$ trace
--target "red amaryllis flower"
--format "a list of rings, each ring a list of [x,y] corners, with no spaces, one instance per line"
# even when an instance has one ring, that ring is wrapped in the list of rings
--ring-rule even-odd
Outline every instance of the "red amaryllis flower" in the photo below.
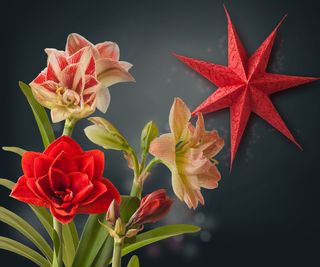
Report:
[[[35,205],[49,208],[54,217],[60,222],[65,224],[71,221],[77,213],[97,213],[106,212],[113,199],[120,203],[120,194],[111,182],[107,179],[102,177],[104,166],[104,153],[98,150],[83,151],[77,142],[66,136],[62,136],[49,145],[43,153],[33,152],[24,152],[22,159],[22,166],[24,175],[20,177],[17,183],[11,193],[11,197],[24,202]]]
[[[142,225],[148,223],[154,223],[160,220],[167,215],[171,208],[173,202],[167,195],[165,189],[160,189],[147,195],[142,199],[139,207],[136,211],[132,216],[128,223],[129,229],[131,226]]]

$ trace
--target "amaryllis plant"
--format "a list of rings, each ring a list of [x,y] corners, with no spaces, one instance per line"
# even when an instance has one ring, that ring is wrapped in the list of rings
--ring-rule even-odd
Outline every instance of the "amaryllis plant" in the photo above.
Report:
[[[123,256],[144,246],[177,235],[196,232],[200,230],[197,226],[183,224],[162,226],[145,231],[144,225],[158,222],[169,213],[174,200],[168,196],[163,188],[145,195],[143,190],[145,181],[151,178],[151,170],[157,164],[164,164],[171,171],[173,193],[190,208],[196,209],[199,203],[205,203],[201,188],[212,189],[216,188],[221,177],[214,158],[224,145],[224,141],[216,131],[205,131],[203,116],[199,112],[195,127],[190,121],[191,115],[190,110],[180,98],[175,98],[169,114],[170,133],[159,134],[155,122],[149,121],[142,130],[140,152],[136,152],[126,139],[112,123],[101,117],[90,117],[89,121],[93,124],[83,130],[90,141],[104,149],[122,151],[128,166],[133,172],[131,192],[119,192],[112,182],[120,177],[104,178],[105,160],[103,151],[95,149],[86,151],[71,137],[76,122],[91,115],[97,109],[105,114],[110,102],[109,87],[116,83],[135,81],[129,72],[132,65],[124,61],[119,61],[119,46],[113,42],[105,42],[94,45],[79,34],[69,34],[65,51],[49,48],[45,49],[48,56],[47,65],[29,85],[21,82],[19,84],[31,107],[41,134],[44,150],[35,152],[16,147],[3,147],[3,149],[20,155],[22,168],[20,177],[14,182],[7,179],[0,179],[0,184],[11,191],[10,196],[16,200],[27,203],[51,238],[51,242],[45,239],[36,229],[20,216],[4,207],[0,207],[0,220],[17,230],[33,243],[37,251],[15,240],[0,236],[0,247],[25,257],[42,267],[104,267],[110,264],[114,267],[119,267]],[[51,119],[53,123],[64,121],[65,125],[60,137],[56,138],[45,108],[51,109]],[[80,214],[89,214],[82,233],[79,233],[74,221],[75,215]],[[139,266],[138,256],[133,256],[127,266]]]

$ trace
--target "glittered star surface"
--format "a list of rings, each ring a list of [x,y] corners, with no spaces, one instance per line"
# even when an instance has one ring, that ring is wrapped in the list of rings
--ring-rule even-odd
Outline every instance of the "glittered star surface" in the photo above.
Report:
[[[226,108],[230,108],[231,146],[231,167],[250,115],[253,112],[269,123],[299,147],[301,148],[289,130],[269,98],[269,95],[284,90],[313,81],[319,78],[292,76],[270,73],[266,72],[266,69],[277,31],[285,17],[280,22],[267,38],[254,53],[249,58],[238,36],[227,10],[225,9],[228,22],[228,66],[219,65],[175,54],[177,58],[206,78],[219,88],[192,112],[194,116],[197,112],[208,113]]]

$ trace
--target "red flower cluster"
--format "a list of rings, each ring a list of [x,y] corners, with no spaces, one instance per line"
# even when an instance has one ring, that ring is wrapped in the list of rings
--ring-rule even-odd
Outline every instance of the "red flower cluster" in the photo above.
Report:
[[[17,183],[11,193],[12,197],[27,203],[48,208],[58,221],[65,224],[71,221],[77,213],[99,213],[107,211],[111,202],[115,200],[120,203],[120,195],[118,191],[108,179],[102,177],[104,166],[104,153],[98,150],[83,151],[77,142],[66,136],[62,136],[49,145],[43,153],[33,152],[24,152],[22,159],[22,166],[24,175],[20,177]]]

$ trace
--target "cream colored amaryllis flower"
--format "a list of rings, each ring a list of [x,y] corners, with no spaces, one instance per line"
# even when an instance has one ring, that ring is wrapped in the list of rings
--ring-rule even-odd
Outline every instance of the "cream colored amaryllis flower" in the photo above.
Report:
[[[186,203],[189,208],[196,208],[199,202],[204,205],[204,199],[201,192],[201,187],[209,189],[213,189],[217,187],[221,176],[216,166],[216,162],[213,158],[222,148],[224,144],[224,140],[220,137],[216,131],[205,131],[203,116],[199,112],[198,119],[195,128],[189,121],[191,117],[190,110],[180,98],[176,98],[172,106],[169,117],[169,121],[171,132],[162,135],[152,141],[149,151],[152,155],[160,159],[170,170],[172,174],[172,181],[173,189],[178,198]]]
[[[96,75],[97,79],[102,85],[101,89],[97,93],[97,108],[105,114],[110,102],[110,95],[108,87],[120,82],[131,82],[135,81],[135,80],[128,71],[133,65],[125,61],[119,61],[120,56],[120,52],[119,47],[116,43],[109,41],[102,42],[95,45],[82,36],[76,33],[73,33],[68,36],[66,45],[65,52],[68,57],[73,55],[85,47],[90,47],[95,60],[96,68]],[[57,50],[50,48],[44,49],[48,55]]]
[[[78,119],[86,117],[95,111],[97,103],[97,95],[102,86],[96,77],[96,70],[94,58],[91,49],[86,47],[71,56],[67,56],[64,52],[58,51],[52,51],[49,56],[47,66],[30,84],[34,96],[40,104],[50,109],[51,109],[52,122],[58,122],[70,118]]]

